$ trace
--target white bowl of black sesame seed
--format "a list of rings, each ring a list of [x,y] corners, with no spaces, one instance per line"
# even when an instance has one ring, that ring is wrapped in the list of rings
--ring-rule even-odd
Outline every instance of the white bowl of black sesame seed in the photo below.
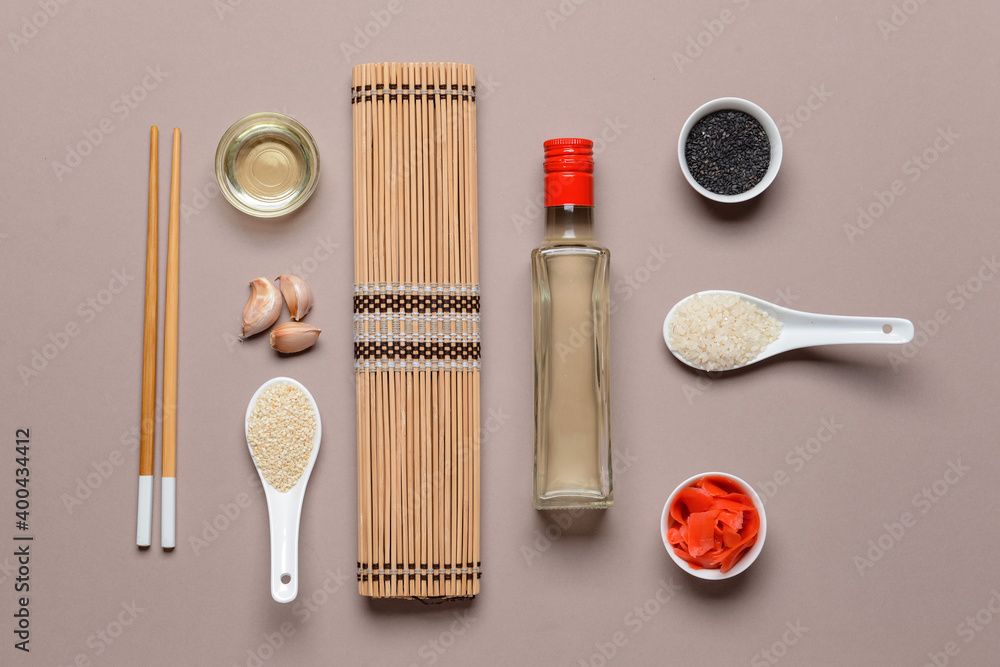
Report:
[[[682,173],[693,188],[702,195],[717,202],[734,203],[745,201],[757,196],[773,182],[782,161],[782,144],[779,129],[770,116],[759,106],[743,98],[727,97],[713,100],[699,107],[686,121],[681,131],[678,144],[678,155]]]

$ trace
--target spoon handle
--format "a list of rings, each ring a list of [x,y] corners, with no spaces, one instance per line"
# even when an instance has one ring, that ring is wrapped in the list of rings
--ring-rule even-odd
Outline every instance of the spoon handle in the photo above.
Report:
[[[303,495],[294,491],[283,493],[269,487],[265,487],[267,496],[270,531],[271,565],[270,572],[272,598],[277,602],[286,603],[293,601],[297,597],[298,579],[298,550],[299,522]]]
[[[785,324],[786,330],[782,332],[783,348],[788,350],[812,346],[843,344],[904,344],[913,340],[914,326],[909,320],[897,318],[861,317],[807,313],[794,311],[796,315],[787,318]]]

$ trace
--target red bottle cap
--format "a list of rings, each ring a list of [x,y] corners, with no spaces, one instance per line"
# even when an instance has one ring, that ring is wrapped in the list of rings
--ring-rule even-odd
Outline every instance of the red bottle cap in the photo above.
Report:
[[[545,177],[545,206],[561,206],[566,205],[593,206],[593,142],[587,139],[573,138],[561,138],[544,141],[545,159],[544,165]]]

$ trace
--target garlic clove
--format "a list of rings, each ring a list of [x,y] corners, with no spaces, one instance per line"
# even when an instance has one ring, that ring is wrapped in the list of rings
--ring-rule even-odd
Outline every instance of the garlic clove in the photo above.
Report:
[[[319,337],[321,330],[309,324],[293,321],[289,321],[276,326],[270,334],[270,343],[273,349],[282,353],[294,353],[302,351],[312,346]]]
[[[309,311],[313,304],[313,296],[312,291],[306,282],[298,276],[290,274],[284,274],[276,278],[292,319],[297,321],[302,319]]]
[[[243,315],[242,336],[245,338],[261,332],[273,325],[280,315],[283,303],[281,294],[278,290],[268,279],[261,277],[250,282],[251,294],[244,308]]]

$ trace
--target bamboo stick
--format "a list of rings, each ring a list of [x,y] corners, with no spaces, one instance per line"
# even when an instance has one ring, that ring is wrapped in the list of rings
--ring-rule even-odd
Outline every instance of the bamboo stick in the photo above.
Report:
[[[161,472],[161,548],[174,549],[176,541],[175,521],[176,477],[176,422],[178,366],[179,258],[180,195],[180,130],[174,127],[173,136],[170,195],[169,204],[167,262],[165,297],[163,383],[163,418]]]
[[[141,402],[139,484],[137,514],[137,546],[148,547],[151,543],[155,433],[155,411],[157,355],[158,263],[158,126],[151,126],[150,145],[147,234],[144,312],[142,382]]]

